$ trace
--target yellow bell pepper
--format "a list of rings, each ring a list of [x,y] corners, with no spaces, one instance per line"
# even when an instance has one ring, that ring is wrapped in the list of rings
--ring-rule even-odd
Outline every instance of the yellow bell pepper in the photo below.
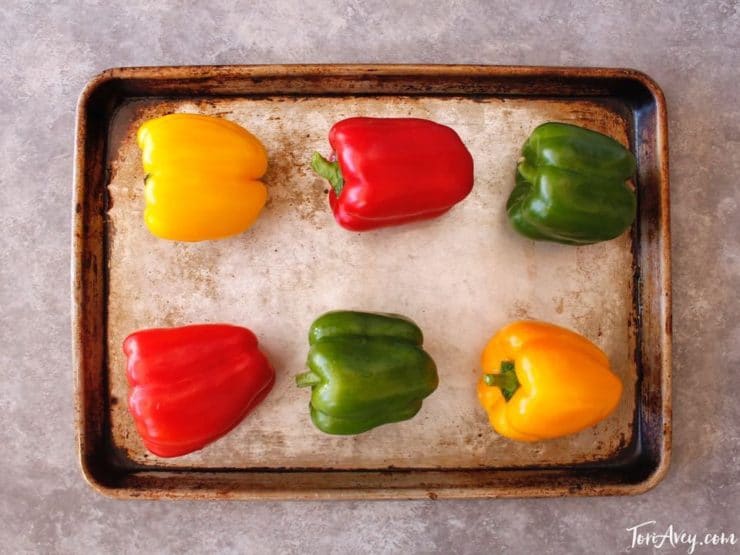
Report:
[[[137,139],[142,152],[142,162],[146,175],[144,220],[151,233],[160,238],[182,241],[198,241],[222,238],[242,232],[253,224],[267,200],[266,186],[259,180],[267,170],[267,157],[265,149],[257,138],[235,123],[216,117],[193,114],[171,114],[146,121],[138,130]]]
[[[564,436],[578,432],[595,424],[608,416],[618,404],[622,391],[622,382],[611,370],[605,353],[586,338],[568,329],[539,321],[517,321],[506,326],[497,332],[486,346],[482,355],[483,374],[477,387],[479,401],[488,414],[491,427],[501,435],[515,440],[532,442]]]

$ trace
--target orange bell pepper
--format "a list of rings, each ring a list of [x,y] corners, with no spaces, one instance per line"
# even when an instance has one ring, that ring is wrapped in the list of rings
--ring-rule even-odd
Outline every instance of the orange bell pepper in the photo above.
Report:
[[[237,124],[221,118],[203,115],[182,113],[168,115],[146,121],[138,130],[137,139],[142,152],[142,162],[146,175],[144,220],[151,233],[160,238],[181,241],[198,241],[221,238],[243,232],[256,220],[267,200],[267,189],[259,180],[267,170],[267,157],[265,149],[258,139]]]
[[[618,404],[622,391],[622,382],[611,370],[605,353],[585,337],[562,327],[538,321],[516,321],[497,331],[482,353],[482,375],[477,387],[479,401],[488,414],[491,427],[501,435],[515,440],[532,442],[569,435],[590,427],[608,416]]]

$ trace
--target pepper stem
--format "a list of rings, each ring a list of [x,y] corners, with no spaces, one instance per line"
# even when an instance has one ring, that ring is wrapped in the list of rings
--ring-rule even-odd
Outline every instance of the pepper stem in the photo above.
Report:
[[[322,382],[321,378],[311,370],[306,372],[302,373],[295,376],[295,382],[298,387],[307,387],[316,385]]]
[[[323,157],[320,153],[316,152],[312,155],[311,164],[312,169],[320,176],[328,180],[334,190],[336,195],[339,196],[343,188],[344,182],[342,174],[338,162],[330,162]]]
[[[515,366],[513,361],[501,361],[500,373],[488,373],[483,376],[483,380],[488,386],[499,387],[506,401],[509,401],[516,391],[520,386],[515,370]]]

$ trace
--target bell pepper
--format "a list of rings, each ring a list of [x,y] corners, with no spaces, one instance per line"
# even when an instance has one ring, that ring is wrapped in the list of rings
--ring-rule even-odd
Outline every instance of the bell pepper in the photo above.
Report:
[[[253,224],[266,202],[267,192],[265,185],[259,180],[267,170],[267,157],[265,149],[258,139],[239,125],[221,118],[194,114],[171,114],[146,121],[138,130],[137,139],[142,152],[143,167],[145,172],[145,202],[144,220],[151,233],[160,238],[181,241],[199,241],[222,238],[243,232]]]
[[[128,407],[145,447],[159,457],[175,457],[198,450],[229,432],[255,407],[265,398],[274,384],[275,374],[266,357],[258,348],[258,340],[250,330],[236,326],[217,324],[201,324],[174,328],[141,330],[129,335],[122,344],[127,360],[126,373],[129,385]]]
[[[636,215],[636,195],[625,182],[635,172],[636,162],[632,153],[615,140],[605,135],[573,125],[550,122],[538,126],[525,142],[517,169],[514,188],[506,205],[509,220],[517,231],[529,238],[576,245],[595,243],[617,237],[630,227]]]
[[[572,434],[592,426],[608,416],[618,404],[622,391],[622,382],[610,369],[609,361],[603,351],[586,338],[565,328],[538,321],[517,321],[506,326],[496,333],[485,348],[482,357],[483,373],[477,387],[479,401],[488,414],[490,424],[500,435],[519,441],[538,441]]]
[[[346,435],[364,432],[380,425],[411,419],[421,408],[423,399],[430,395],[438,386],[438,376],[434,361],[422,348],[423,338],[421,330],[410,320],[400,315],[344,311],[337,311],[324,314],[312,323],[309,333],[310,349],[306,363],[310,370],[295,377],[298,387],[311,387],[310,416],[315,426],[325,433]]]
[[[313,154],[312,167],[320,176],[330,180],[329,202],[336,221],[344,228],[354,231],[363,231],[441,216],[469,194],[473,186],[473,158],[455,131],[448,127],[428,120],[412,118],[380,118],[354,117],[337,122],[330,130],[329,141],[337,161],[328,161],[318,153]]]

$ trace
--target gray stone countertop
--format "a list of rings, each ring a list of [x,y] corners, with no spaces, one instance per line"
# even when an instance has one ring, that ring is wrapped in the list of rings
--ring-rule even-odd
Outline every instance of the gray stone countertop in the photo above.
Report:
[[[653,520],[640,531],[664,533],[670,528],[699,534],[724,532],[740,539],[740,490],[738,486],[740,361],[740,119],[739,114],[740,16],[737,2],[545,1],[522,3],[495,1],[416,2],[412,1],[303,2],[135,0],[125,2],[8,0],[0,11],[0,195],[1,316],[0,357],[2,425],[0,429],[0,551],[10,553],[199,553],[486,553],[500,550],[515,553],[612,553],[629,551],[634,536],[626,529]],[[661,85],[669,102],[674,316],[674,452],[669,475],[656,489],[638,497],[388,502],[180,502],[115,501],[101,496],[85,485],[77,463],[73,415],[73,375],[70,350],[70,232],[74,107],[83,85],[100,70],[115,66],[315,62],[462,63],[630,67],[645,71]],[[635,552],[686,553],[687,547],[635,546]],[[696,546],[696,553],[730,553],[740,550],[740,542],[734,546]]]

